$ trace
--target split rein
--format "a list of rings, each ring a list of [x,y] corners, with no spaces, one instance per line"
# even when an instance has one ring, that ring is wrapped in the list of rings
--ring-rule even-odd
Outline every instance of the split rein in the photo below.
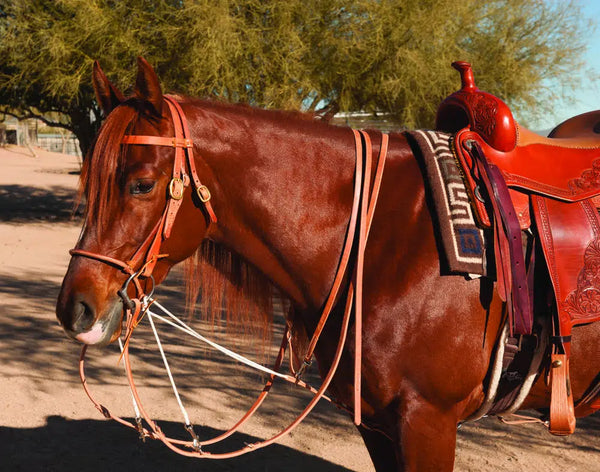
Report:
[[[169,237],[186,188],[192,182],[204,209],[209,226],[218,222],[210,201],[211,195],[207,187],[200,182],[196,171],[193,153],[193,144],[183,110],[173,97],[164,96],[174,122],[175,138],[155,136],[126,135],[121,142],[126,145],[153,145],[175,147],[175,158],[167,202],[163,214],[154,228],[129,261],[123,261],[107,256],[80,249],[70,250],[71,255],[89,258],[114,266],[130,276],[118,293],[123,300],[125,316],[125,342],[118,338],[136,416],[135,424],[112,414],[108,409],[96,401],[88,387],[85,372],[86,344],[82,349],[79,364],[79,369],[83,387],[93,404],[105,417],[137,430],[141,437],[161,440],[168,447],[183,456],[218,459],[231,458],[270,445],[294,429],[314,408],[321,398],[331,401],[325,394],[337,370],[346,340],[352,311],[355,315],[354,397],[354,424],[362,424],[361,412],[362,293],[365,249],[381,183],[390,136],[383,134],[374,176],[371,176],[372,160],[372,144],[367,132],[354,130],[356,164],[352,210],[339,266],[330,292],[300,368],[294,373],[291,350],[291,332],[288,323],[273,368],[269,369],[245,358],[203,337],[153,299],[154,282],[152,272],[157,262],[166,255],[160,253],[161,243]],[[196,434],[178,392],[154,322],[155,318],[200,340],[234,359],[270,375],[264,387],[248,411],[226,432],[212,439],[201,441]],[[146,314],[149,321],[175,396],[184,418],[185,427],[192,439],[187,441],[168,437],[148,414],[141,402],[133,376],[129,353],[129,342],[134,330]],[[310,390],[314,396],[302,412],[285,428],[269,439],[226,453],[212,453],[202,450],[203,446],[217,443],[231,436],[257,411],[267,396],[276,377]],[[356,247],[356,258],[347,292],[340,336],[331,366],[318,391],[301,380],[304,370],[311,364],[314,351],[346,277],[354,247]],[[290,348],[290,369],[293,375],[279,374],[288,344]],[[152,283],[150,294],[146,295],[139,278],[149,279]],[[137,296],[131,300],[127,292],[132,282]],[[152,312],[151,306],[159,308],[167,317]],[[149,429],[143,426],[142,418],[147,424]]]

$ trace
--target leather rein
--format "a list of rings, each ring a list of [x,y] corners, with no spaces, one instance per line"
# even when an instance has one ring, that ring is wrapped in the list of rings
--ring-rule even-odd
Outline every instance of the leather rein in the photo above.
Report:
[[[129,359],[129,340],[152,300],[145,292],[139,278],[153,279],[152,272],[158,260],[168,255],[160,253],[161,243],[169,237],[187,186],[192,182],[198,197],[202,203],[209,226],[218,222],[210,201],[211,195],[207,187],[201,183],[196,171],[193,153],[193,145],[185,115],[178,102],[168,94],[164,99],[170,110],[176,137],[125,135],[122,141],[123,145],[147,145],[175,147],[175,155],[172,178],[169,185],[169,193],[163,214],[151,232],[129,260],[125,261],[77,248],[70,251],[71,255],[94,259],[117,268],[130,276],[118,293],[123,300],[126,319],[125,343],[122,354],[128,379],[136,408],[136,425],[113,415],[94,399],[87,385],[84,364],[87,345],[83,346],[79,363],[80,375],[84,389],[96,408],[106,417],[138,430],[142,438],[159,439],[172,450],[186,456],[209,458],[227,458],[234,457],[271,444],[292,430],[309,414],[321,398],[328,399],[325,394],[337,370],[344,348],[352,311],[355,315],[354,396],[354,424],[362,424],[361,410],[362,295],[365,249],[381,184],[390,136],[383,133],[374,176],[372,176],[372,145],[368,132],[353,130],[355,144],[356,162],[353,203],[345,241],[334,281],[301,366],[293,375],[284,376],[285,380],[310,390],[315,395],[297,418],[278,434],[264,441],[248,445],[238,450],[225,453],[211,453],[201,450],[202,446],[219,442],[237,431],[254,413],[263,402],[275,379],[272,374],[254,404],[230,430],[210,440],[199,441],[191,424],[184,425],[193,441],[185,441],[167,437],[146,412],[141,403],[133,377]],[[300,379],[305,369],[309,366],[319,338],[335,305],[348,272],[353,251],[356,247],[356,259],[347,292],[340,336],[331,366],[319,389],[314,389]],[[287,324],[274,368],[276,372],[281,366],[287,345],[291,348],[290,328]],[[132,281],[135,287],[136,297],[131,300],[127,294],[128,286]],[[146,421],[151,430],[142,427],[141,417]]]

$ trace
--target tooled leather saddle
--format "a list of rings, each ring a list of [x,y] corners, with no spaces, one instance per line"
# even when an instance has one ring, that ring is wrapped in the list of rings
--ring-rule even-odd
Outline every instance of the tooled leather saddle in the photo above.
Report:
[[[456,61],[453,65],[461,74],[462,88],[445,99],[437,110],[436,129],[454,134],[454,151],[472,201],[479,224],[493,234],[493,248],[498,292],[506,304],[512,336],[532,335],[534,305],[532,292],[539,273],[533,270],[533,257],[529,258],[523,250],[521,231],[529,231],[541,251],[532,250],[528,254],[543,254],[553,293],[553,302],[547,306],[553,317],[552,349],[550,363],[551,400],[550,413],[550,432],[562,435],[573,433],[575,426],[575,412],[569,378],[569,360],[572,326],[600,321],[600,218],[598,210],[600,202],[600,135],[595,132],[597,114],[589,114],[570,120],[564,129],[552,131],[555,136],[576,136],[567,138],[548,138],[540,136],[519,125],[514,119],[509,107],[500,99],[477,88],[470,64]],[[597,393],[583,407],[600,409]]]

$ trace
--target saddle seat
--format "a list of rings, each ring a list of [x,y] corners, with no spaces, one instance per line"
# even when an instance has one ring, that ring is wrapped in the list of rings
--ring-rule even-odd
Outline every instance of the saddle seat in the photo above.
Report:
[[[555,303],[554,308],[547,307],[554,319],[554,326],[551,371],[552,396],[550,426],[551,432],[561,435],[573,433],[575,425],[573,401],[569,384],[569,357],[572,326],[600,320],[600,217],[597,210],[600,202],[600,135],[596,136],[596,127],[589,124],[597,115],[576,120],[565,138],[560,139],[543,137],[519,125],[515,120],[508,106],[500,99],[476,88],[471,65],[465,62],[457,62],[452,64],[461,74],[462,88],[445,99],[437,110],[436,129],[454,134],[453,152],[460,167],[479,223],[491,231],[495,258],[497,289],[502,299],[506,301],[511,333],[520,336],[532,335],[533,317],[533,302],[530,298],[536,283],[533,270],[527,271],[520,244],[520,229],[533,229],[534,238],[541,247],[551,281]],[[585,131],[579,135],[578,129]]]
[[[573,117],[565,121],[553,129],[549,134],[549,138],[592,137],[600,138],[600,110],[596,110]]]

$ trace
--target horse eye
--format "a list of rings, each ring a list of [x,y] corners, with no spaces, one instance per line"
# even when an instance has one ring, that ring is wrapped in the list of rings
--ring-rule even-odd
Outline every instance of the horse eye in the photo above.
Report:
[[[130,187],[130,194],[135,195],[143,194],[147,194],[151,192],[155,185],[155,181],[147,179],[140,179],[132,183]]]

